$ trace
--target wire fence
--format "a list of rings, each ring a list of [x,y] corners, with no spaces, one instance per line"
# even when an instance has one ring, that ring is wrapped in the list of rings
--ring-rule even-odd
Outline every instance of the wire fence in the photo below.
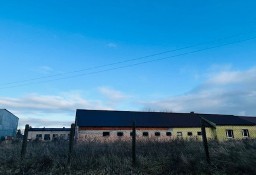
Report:
[[[89,139],[75,142],[74,137],[74,133],[70,132],[70,140],[61,140],[28,142],[25,135],[23,144],[19,142],[11,144],[0,144],[0,174],[41,174],[69,174],[150,174],[256,174],[255,166],[256,160],[256,141],[254,138],[254,126],[227,126],[219,128],[208,127],[202,124],[201,128],[185,128],[172,132],[172,136],[167,139],[159,139],[159,136],[151,137],[147,139],[142,139],[143,137],[135,137],[134,143],[134,137],[124,140],[120,139],[109,141],[98,141],[94,139]]]

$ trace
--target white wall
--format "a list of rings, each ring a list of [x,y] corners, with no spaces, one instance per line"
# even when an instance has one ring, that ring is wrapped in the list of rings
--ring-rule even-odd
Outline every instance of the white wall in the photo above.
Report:
[[[78,131],[78,140],[81,141],[88,139],[93,139],[108,140],[112,140],[121,139],[123,140],[132,139],[131,135],[130,137],[130,132],[132,132],[132,130],[82,130]],[[159,129],[151,130],[153,129],[145,130],[147,129],[140,130],[136,129],[136,136],[137,138],[146,139],[150,138],[153,139],[169,139],[173,137],[174,136],[166,136],[166,132],[172,132],[172,128],[168,128],[170,129],[161,130],[163,129]],[[109,132],[110,134],[110,136],[103,136],[103,132]],[[117,136],[118,131],[119,132],[123,132],[123,136]],[[148,132],[148,136],[143,136],[143,132]],[[155,132],[160,132],[160,136],[155,136]]]
[[[30,140],[34,140],[36,139],[36,135],[38,134],[42,134],[42,140],[44,140],[44,135],[46,134],[50,134],[50,140],[53,140],[53,134],[58,134],[59,138],[61,134],[63,134],[66,136],[62,139],[68,139],[68,137],[70,133],[70,131],[28,131],[28,139]]]

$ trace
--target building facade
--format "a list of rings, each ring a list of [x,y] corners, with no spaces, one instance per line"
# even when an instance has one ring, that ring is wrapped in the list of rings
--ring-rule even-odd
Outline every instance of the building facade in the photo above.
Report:
[[[256,138],[256,124],[250,121],[244,119],[244,117],[237,116],[231,115],[219,115],[199,114],[205,118],[214,125],[213,128],[214,128],[215,138],[216,139],[220,141],[228,140],[233,139],[243,139]]]
[[[0,138],[2,138],[11,137],[11,138],[16,136],[17,129],[18,125],[19,118],[13,114],[9,111],[5,109],[0,109]]]
[[[201,129],[202,123],[202,118],[204,119],[206,128],[206,135],[208,139],[215,139],[222,141],[232,139],[256,138],[256,130],[255,123],[248,121],[236,116],[230,115],[205,114],[185,113],[145,112],[123,111],[90,110],[84,110],[78,109],[76,113],[76,139],[79,141],[90,139],[98,139],[103,141],[120,139],[124,140],[131,139],[133,122],[135,122],[136,128],[136,136],[140,139],[156,139],[160,140],[173,139],[189,139],[202,140],[202,134]]]
[[[70,128],[29,128],[28,135],[28,140],[33,141],[37,140],[38,141],[44,141],[61,140],[69,140]]]

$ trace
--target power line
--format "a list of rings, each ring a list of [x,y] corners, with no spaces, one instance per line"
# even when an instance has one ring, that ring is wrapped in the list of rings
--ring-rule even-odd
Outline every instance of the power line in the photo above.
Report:
[[[7,83],[1,84],[0,85],[5,85],[3,86],[17,84],[28,82],[51,78],[61,76],[78,73],[96,69],[112,66],[129,62],[140,60],[147,58],[153,57],[165,54],[183,50],[191,48],[205,44],[213,43],[215,42],[219,42],[226,39],[233,38],[237,36],[245,34],[246,33],[238,33],[240,34],[236,34],[229,36],[225,37],[215,40],[208,42],[204,42],[192,45],[179,48],[165,51],[152,54],[140,57],[125,60],[101,65],[87,68],[73,71],[61,73],[46,76],[42,76],[30,79],[21,80]],[[246,34],[251,33],[255,33],[253,32],[247,32]]]
[[[219,45],[214,46],[196,50],[183,53],[182,53],[175,55],[161,58],[153,59],[137,63],[131,64],[128,65],[111,68],[98,71],[91,72],[87,73],[80,74],[67,77],[65,77],[54,79],[42,81],[37,82],[33,83],[28,83],[14,86],[0,87],[0,89],[13,88],[18,87],[25,86],[33,84],[45,83],[48,82],[61,80],[66,79],[75,78],[77,77],[89,75],[101,73],[116,70],[126,68],[140,65],[153,62],[159,61],[176,57],[187,55],[200,52],[207,50],[208,50],[221,47],[223,46],[230,45],[247,41],[251,40],[256,39],[256,36],[249,38],[246,39],[233,42],[226,43]]]

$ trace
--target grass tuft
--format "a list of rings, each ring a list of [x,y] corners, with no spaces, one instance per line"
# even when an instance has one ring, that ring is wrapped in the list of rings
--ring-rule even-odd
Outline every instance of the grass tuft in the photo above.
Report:
[[[210,165],[205,161],[204,148],[202,142],[181,140],[171,140],[163,142],[150,140],[144,141],[137,141],[137,165],[133,168],[131,154],[131,142],[127,141],[100,142],[92,141],[77,143],[74,147],[71,159],[71,167],[67,167],[68,142],[28,142],[27,153],[23,161],[20,160],[21,143],[17,142],[12,144],[0,143],[0,174],[40,174],[96,174],[100,175],[113,174],[150,174],[148,175],[189,174],[193,175],[202,174],[256,174],[256,140],[246,140],[221,142],[209,141],[209,149],[211,161]]]

